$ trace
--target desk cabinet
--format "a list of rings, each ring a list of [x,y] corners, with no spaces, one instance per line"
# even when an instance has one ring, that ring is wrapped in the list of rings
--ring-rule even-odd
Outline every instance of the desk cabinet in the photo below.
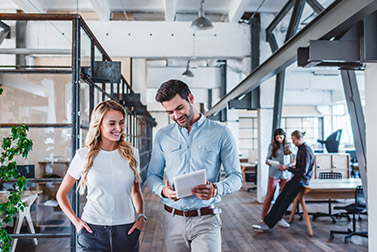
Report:
[[[248,191],[254,188],[251,188],[247,185],[250,185],[251,183],[255,183],[253,184],[256,185],[257,169],[257,165],[256,163],[250,164],[252,163],[240,163],[243,180],[243,189]],[[248,181],[247,178],[249,178],[250,175],[252,177],[252,181]]]
[[[37,226],[41,227],[42,229],[47,226],[59,226],[63,223],[62,218],[62,213],[59,207],[54,205],[58,204],[57,203],[56,198],[56,194],[59,187],[61,183],[44,182],[46,183],[37,183],[37,190],[42,190],[43,192],[38,198],[36,202],[36,220]],[[35,176],[38,178],[63,178],[67,172],[70,162],[68,161],[39,161]],[[66,223],[63,224],[66,225]]]
[[[314,174],[314,178],[319,178],[319,173],[322,172],[337,172],[342,174],[342,178],[349,178],[350,172],[350,159],[349,154],[341,153],[331,153],[327,154],[317,154],[315,155]]]

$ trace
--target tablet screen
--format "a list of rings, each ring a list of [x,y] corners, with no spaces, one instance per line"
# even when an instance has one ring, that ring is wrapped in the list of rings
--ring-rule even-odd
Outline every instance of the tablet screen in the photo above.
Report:
[[[186,174],[174,177],[173,179],[176,193],[177,194],[177,198],[183,198],[192,195],[191,191],[195,186],[205,184],[206,182],[206,170],[202,169],[204,170],[201,170]]]

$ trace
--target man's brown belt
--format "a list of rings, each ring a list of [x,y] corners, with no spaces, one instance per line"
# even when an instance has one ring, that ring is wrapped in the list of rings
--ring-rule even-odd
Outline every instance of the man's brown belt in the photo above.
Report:
[[[188,210],[184,211],[175,209],[170,207],[166,205],[164,205],[164,208],[167,212],[172,213],[174,210],[174,214],[176,215],[188,217],[192,217],[204,215],[213,215],[221,213],[221,209],[217,208],[210,207],[205,207],[198,210]]]

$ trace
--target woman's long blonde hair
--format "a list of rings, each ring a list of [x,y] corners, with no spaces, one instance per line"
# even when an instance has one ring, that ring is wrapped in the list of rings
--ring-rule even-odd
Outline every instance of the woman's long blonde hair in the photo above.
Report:
[[[81,178],[78,189],[81,195],[85,192],[87,181],[87,175],[89,171],[93,164],[93,162],[100,150],[101,144],[101,132],[100,128],[102,121],[104,117],[107,112],[113,110],[121,112],[124,118],[126,118],[126,112],[122,106],[118,103],[112,100],[100,102],[93,111],[88,134],[86,138],[86,147],[88,148],[88,152],[86,156],[87,161],[82,172]],[[141,182],[141,177],[137,170],[137,161],[134,156],[131,144],[126,140],[126,135],[123,131],[120,138],[118,142],[118,150],[121,156],[127,160],[130,167],[133,170],[135,178],[134,182]]]

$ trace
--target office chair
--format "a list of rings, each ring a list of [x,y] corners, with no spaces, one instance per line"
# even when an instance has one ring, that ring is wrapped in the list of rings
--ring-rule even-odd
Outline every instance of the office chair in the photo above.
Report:
[[[326,216],[331,217],[333,224],[337,223],[334,217],[341,217],[340,213],[337,212],[333,213],[332,212],[332,204],[331,206],[332,200],[330,199],[328,199],[328,213],[318,212],[314,213],[312,218],[314,222],[318,217],[322,217]],[[319,175],[319,179],[342,179],[342,173],[334,172],[320,172]]]
[[[347,214],[352,214],[352,221],[353,227],[352,231],[349,227],[347,231],[337,231],[331,230],[330,233],[330,239],[333,239],[335,234],[344,234],[346,235],[344,241],[344,243],[348,243],[350,238],[355,235],[368,238],[368,233],[367,231],[361,232],[356,231],[356,214],[359,214],[359,220],[361,220],[360,214],[365,214],[367,213],[366,206],[366,201],[363,193],[363,189],[362,186],[357,186],[355,192],[355,203],[343,207],[339,206],[334,207],[334,209],[342,209],[346,210]]]
[[[342,132],[342,129],[339,129],[328,136],[326,140],[322,140],[318,139],[317,142],[324,144],[325,144],[327,152],[330,153],[337,153],[339,149],[340,140]]]

